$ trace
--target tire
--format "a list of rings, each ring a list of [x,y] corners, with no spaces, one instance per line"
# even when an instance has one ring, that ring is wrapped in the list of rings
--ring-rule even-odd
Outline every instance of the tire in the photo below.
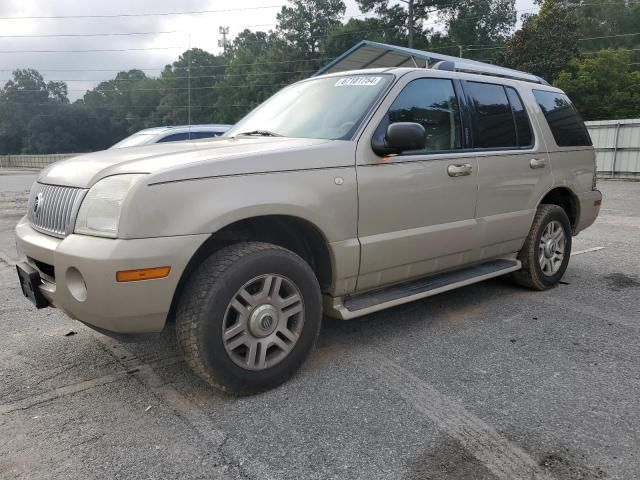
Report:
[[[275,245],[255,242],[244,242],[227,246],[217,251],[204,261],[187,282],[178,302],[176,314],[176,330],[178,343],[189,366],[206,382],[223,391],[237,395],[248,395],[274,388],[289,379],[303,363],[313,347],[320,331],[322,312],[320,286],[310,266],[295,253]]]
[[[522,264],[522,269],[513,273],[512,277],[518,284],[532,289],[541,291],[555,287],[564,275],[570,258],[572,241],[572,228],[567,214],[559,205],[543,204],[538,207],[531,229],[523,246],[518,254],[518,258]],[[557,232],[562,229],[563,251],[561,260],[557,258],[561,242],[557,240],[560,233],[555,235],[556,239],[555,247],[544,242],[547,248],[543,248],[543,238],[551,239],[548,232]],[[556,253],[551,252],[551,248]]]

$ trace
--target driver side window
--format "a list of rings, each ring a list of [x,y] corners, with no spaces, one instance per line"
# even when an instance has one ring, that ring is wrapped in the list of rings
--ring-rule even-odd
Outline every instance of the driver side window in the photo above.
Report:
[[[460,111],[452,81],[447,79],[430,79],[418,79],[407,84],[392,104],[385,118],[376,131],[376,135],[384,136],[388,125],[397,122],[413,122],[421,124],[425,129],[427,137],[426,151],[437,151],[457,149],[462,148],[461,133]]]

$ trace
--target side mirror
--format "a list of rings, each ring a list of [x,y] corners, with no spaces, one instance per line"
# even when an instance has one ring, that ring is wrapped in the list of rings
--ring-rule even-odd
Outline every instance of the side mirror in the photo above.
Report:
[[[373,141],[372,146],[375,153],[382,156],[400,153],[413,150],[424,150],[426,147],[426,130],[421,124],[412,122],[397,122],[389,125],[386,130],[384,141]]]

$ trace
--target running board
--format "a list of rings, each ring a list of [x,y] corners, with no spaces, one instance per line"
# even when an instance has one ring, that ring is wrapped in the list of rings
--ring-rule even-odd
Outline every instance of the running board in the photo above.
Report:
[[[328,314],[343,319],[350,319],[369,314],[381,310],[438,294],[444,292],[516,271],[521,268],[521,262],[517,260],[497,259],[464,269],[438,274],[433,276],[399,284],[376,290],[344,297],[342,302],[336,297],[331,305],[327,305]]]

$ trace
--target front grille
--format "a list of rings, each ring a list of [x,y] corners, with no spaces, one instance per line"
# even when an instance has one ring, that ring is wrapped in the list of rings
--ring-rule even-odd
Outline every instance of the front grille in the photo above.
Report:
[[[87,190],[79,188],[49,185],[34,182],[30,195],[28,205],[28,218],[32,227],[44,233],[59,237],[64,237],[72,232],[80,204]]]

